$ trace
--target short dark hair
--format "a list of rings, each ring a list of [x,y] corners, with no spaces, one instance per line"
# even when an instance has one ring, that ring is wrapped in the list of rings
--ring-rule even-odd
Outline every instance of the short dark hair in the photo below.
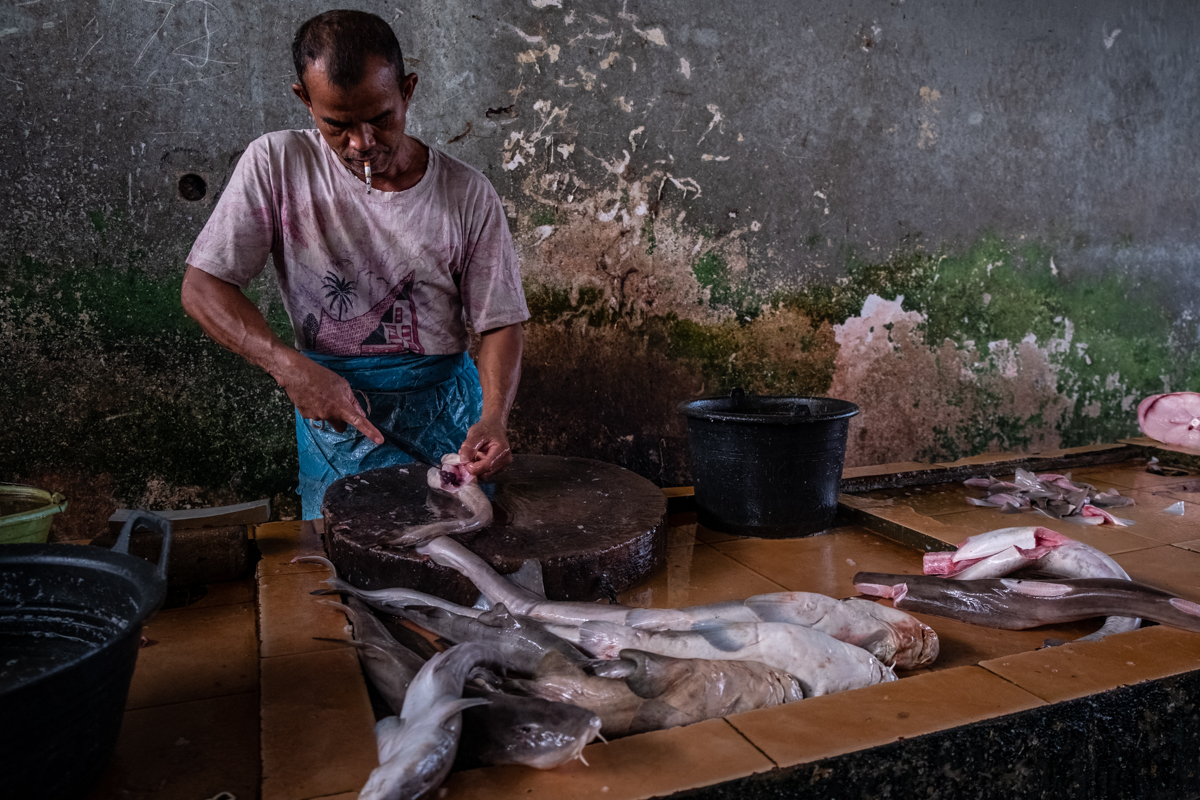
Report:
[[[292,46],[293,61],[299,81],[303,86],[305,70],[313,63],[323,60],[326,73],[333,86],[343,89],[348,89],[358,85],[363,80],[368,56],[383,57],[393,67],[398,83],[406,76],[400,44],[390,26],[378,16],[357,10],[331,10],[318,15],[304,22],[296,33]]]

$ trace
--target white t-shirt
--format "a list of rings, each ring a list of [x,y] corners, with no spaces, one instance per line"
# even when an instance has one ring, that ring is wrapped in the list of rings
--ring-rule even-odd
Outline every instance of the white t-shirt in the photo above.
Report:
[[[350,356],[390,353],[454,354],[468,349],[467,320],[478,333],[524,321],[529,317],[520,278],[519,267],[501,200],[485,176],[474,168],[431,147],[426,173],[414,187],[398,192],[371,191],[346,169],[316,131],[279,131],[260,137],[248,146],[186,263],[243,288],[264,268],[268,254],[272,257],[298,348],[326,354]]]

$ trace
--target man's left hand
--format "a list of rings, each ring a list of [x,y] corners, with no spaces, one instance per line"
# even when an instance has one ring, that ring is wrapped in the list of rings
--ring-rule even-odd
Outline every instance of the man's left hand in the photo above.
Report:
[[[464,442],[459,451],[467,470],[479,479],[488,480],[511,464],[513,460],[504,425],[494,421],[482,420],[470,428]]]

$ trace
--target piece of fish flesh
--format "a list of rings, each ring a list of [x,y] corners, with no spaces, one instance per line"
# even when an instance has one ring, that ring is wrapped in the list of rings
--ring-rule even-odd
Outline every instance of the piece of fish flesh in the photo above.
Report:
[[[1139,405],[1137,414],[1139,426],[1145,435],[1163,443],[1200,448],[1200,393],[1190,392],[1175,392],[1147,397]]]
[[[547,653],[554,651],[573,661],[582,662],[587,659],[571,644],[550,632],[540,623],[534,620],[518,618],[508,612],[503,604],[497,604],[494,608],[473,618],[452,613],[441,608],[414,608],[398,609],[394,613],[451,642],[476,642],[489,645],[500,652],[508,670],[528,675],[533,673]]]
[[[453,765],[461,733],[461,713],[465,708],[488,703],[486,698],[462,698],[464,683],[473,671],[482,666],[498,671],[502,670],[502,656],[492,648],[474,642],[455,646],[429,660],[410,684],[400,715],[387,717],[378,722],[375,729],[380,766],[373,770],[359,795],[360,800],[417,800],[427,797],[441,785]]]
[[[577,663],[572,662],[557,653],[549,653],[531,679],[506,679],[501,686],[507,691],[513,691],[533,697],[576,705],[596,714],[601,720],[601,736],[612,738],[691,724],[701,720],[656,698],[643,698],[634,693],[624,680],[597,676],[588,673]]]
[[[658,699],[699,719],[717,718],[752,710],[771,707],[804,699],[803,690],[799,681],[790,674],[758,662],[702,659],[680,659],[638,650],[622,650],[617,660],[603,661],[593,667],[598,676],[622,679],[637,696],[648,699]]]
[[[469,517],[436,521],[406,529],[388,542],[394,545],[405,547],[414,546],[435,537],[457,534],[480,530],[490,525],[493,520],[493,509],[490,500],[476,481],[475,476],[468,471],[457,453],[449,453],[442,456],[440,467],[431,467],[427,473],[427,483],[432,490],[448,494],[458,499],[470,513]]]
[[[958,581],[947,578],[862,572],[854,577],[855,587],[864,594],[891,598],[897,606],[919,613],[926,613],[983,626],[1011,630],[1019,630],[1104,616],[1131,615],[1200,633],[1200,605],[1155,588],[1131,581],[1104,578],[1043,581],[1002,578],[989,580]]]
[[[577,705],[534,697],[517,696],[494,692],[484,695],[489,704],[466,709],[463,713],[463,730],[459,752],[466,762],[486,765],[519,764],[539,769],[551,769],[578,758],[582,760],[582,749],[600,733],[602,722],[598,715]]]
[[[1074,540],[1048,528],[1036,526],[1030,528],[1005,528],[973,536],[962,542],[955,553],[928,553],[924,555],[923,570],[926,575],[940,575],[959,580],[995,579],[1009,575],[1019,570],[1035,570],[1041,575],[1070,579],[1101,578],[1129,580],[1127,572],[1110,557],[1090,545]],[[1108,635],[1134,630],[1141,626],[1141,618],[1113,615],[1096,631],[1075,641],[1097,641]]]
[[[591,621],[577,627],[547,625],[549,629],[597,657],[610,659],[619,657],[620,650],[636,649],[677,658],[756,661],[786,672],[798,679],[805,697],[819,696],[895,680],[895,673],[865,650],[837,640],[819,631],[785,623],[730,623],[689,631],[651,631],[634,629],[616,623]]]
[[[650,631],[684,631],[731,623],[783,622],[811,628],[875,652],[883,662],[911,669],[927,665],[938,656],[937,634],[911,616],[868,602],[848,602],[813,593],[787,592],[679,609],[648,609],[592,603],[548,600],[502,577],[486,561],[452,538],[443,537],[423,543],[416,551],[468,577],[493,603],[502,603],[514,614],[548,623],[575,626],[598,620]]]

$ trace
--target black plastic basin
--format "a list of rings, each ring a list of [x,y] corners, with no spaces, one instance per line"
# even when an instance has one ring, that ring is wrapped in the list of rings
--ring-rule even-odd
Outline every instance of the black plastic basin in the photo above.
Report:
[[[830,527],[836,514],[838,489],[845,456],[849,420],[860,411],[855,404],[834,398],[746,396],[736,389],[730,396],[704,398],[681,403],[677,409],[688,417],[690,461],[699,523],[710,529],[733,534],[771,538],[789,538],[815,534]]]
[[[82,796],[101,774],[115,747],[145,621],[162,605],[166,590],[166,570],[170,544],[170,522],[141,511],[130,518],[112,550],[76,545],[15,544],[0,546],[0,774],[3,778],[2,796],[32,800],[36,798],[74,798]],[[161,531],[164,545],[157,565],[128,554],[131,530],[135,525]]]

